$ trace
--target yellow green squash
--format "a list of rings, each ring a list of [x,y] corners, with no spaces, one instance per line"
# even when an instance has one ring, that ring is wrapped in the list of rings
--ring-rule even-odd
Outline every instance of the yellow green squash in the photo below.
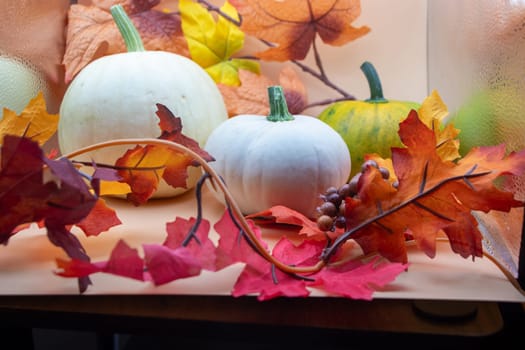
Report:
[[[360,67],[367,79],[370,89],[371,97],[365,101],[350,100],[336,102],[322,111],[318,117],[333,128],[342,136],[350,151],[352,168],[351,176],[359,173],[366,154],[376,153],[385,158],[389,158],[391,154],[391,148],[402,146],[398,133],[400,122],[406,118],[412,109],[418,110],[421,104],[414,102],[388,100],[384,98],[381,83],[376,70],[370,62],[364,62]]]

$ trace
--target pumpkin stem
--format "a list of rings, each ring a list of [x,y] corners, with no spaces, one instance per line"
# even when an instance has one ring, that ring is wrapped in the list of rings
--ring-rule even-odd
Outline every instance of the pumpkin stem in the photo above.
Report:
[[[121,4],[116,4],[118,5],[113,5],[110,9],[113,18],[125,42],[126,47],[128,52],[136,52],[145,51],[140,35],[127,14]]]
[[[285,96],[283,90],[281,86],[269,86],[268,89],[270,112],[266,120],[274,122],[283,121],[289,121],[294,120],[293,115],[289,112]]]
[[[360,67],[366,78],[368,82],[370,89],[370,98],[364,101],[375,103],[385,103],[389,101],[384,98],[382,88],[381,82],[378,74],[374,66],[369,62],[365,61]]]

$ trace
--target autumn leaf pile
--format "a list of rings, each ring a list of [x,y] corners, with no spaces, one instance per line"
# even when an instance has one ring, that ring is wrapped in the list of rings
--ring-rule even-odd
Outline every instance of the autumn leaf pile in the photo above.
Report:
[[[331,295],[370,300],[375,292],[409,269],[408,243],[413,243],[431,259],[436,253],[436,240],[446,237],[452,250],[463,257],[473,259],[483,256],[482,239],[473,211],[507,211],[524,205],[497,185],[500,178],[523,175],[525,171],[525,150],[507,154],[504,145],[475,148],[463,157],[458,154],[457,129],[440,125],[447,110],[435,91],[418,111],[413,110],[400,125],[399,135],[405,147],[392,148],[392,159],[383,159],[373,154],[367,156],[389,169],[392,177],[386,181],[375,167],[365,167],[359,181],[357,196],[345,198],[346,229],[324,232],[310,219],[286,207],[278,206],[247,216],[241,214],[223,182],[208,164],[214,159],[193,140],[185,136],[180,119],[161,103],[157,105],[159,138],[132,141],[114,140],[58,157],[56,150],[47,155],[43,148],[55,132],[59,116],[47,113],[43,95],[36,96],[20,114],[5,109],[0,124],[0,242],[6,246],[13,236],[21,234],[33,223],[44,229],[50,242],[64,250],[69,259],[57,259],[57,275],[78,279],[81,294],[89,288],[91,274],[102,273],[125,277],[159,286],[180,279],[198,276],[204,271],[218,271],[234,264],[244,265],[232,289],[232,296],[255,295],[262,301],[281,296],[306,297],[315,289]],[[293,0],[284,2],[245,0],[231,0],[218,9],[205,1],[178,0],[178,13],[162,6],[159,1],[92,1],[88,4],[71,5],[68,15],[67,47],[63,59],[66,80],[70,82],[82,68],[97,57],[126,50],[109,12],[109,5],[121,2],[141,34],[147,49],[172,51],[192,58],[214,78],[226,101],[230,115],[239,113],[267,114],[266,87],[274,83],[261,72],[261,61],[290,62],[330,85],[318,60],[319,73],[310,69],[301,62],[315,46],[315,37],[330,45],[343,45],[368,33],[368,27],[355,28],[351,24],[360,13],[359,2],[350,0],[305,1]],[[204,175],[195,188],[196,217],[183,218],[174,213],[172,221],[166,222],[165,241],[133,247],[121,239],[106,260],[93,262],[74,232],[77,227],[85,236],[98,236],[123,223],[104,199],[108,188],[115,189],[118,184],[129,201],[140,207],[150,199],[161,179],[173,187],[185,187],[188,167],[201,167]],[[212,181],[224,194],[228,203],[220,220],[211,223],[201,215],[201,197],[206,181]],[[293,69],[287,65],[281,71],[279,83],[284,87],[292,114],[307,107],[306,90]],[[94,150],[124,144],[130,147],[114,164],[98,164],[95,158],[91,163],[74,161],[76,156]],[[266,241],[263,228],[267,226],[293,228],[270,246]],[[253,53],[242,53],[247,34],[261,41],[261,49]],[[331,85],[346,100],[353,97]]]

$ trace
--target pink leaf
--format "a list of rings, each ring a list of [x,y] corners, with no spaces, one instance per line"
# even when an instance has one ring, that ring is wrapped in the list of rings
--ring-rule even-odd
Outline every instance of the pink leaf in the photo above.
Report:
[[[138,280],[144,280],[144,261],[139,255],[137,249],[133,249],[122,240],[120,240],[114,248],[112,252],[109,260],[103,270],[104,272],[131,278]]]
[[[143,261],[139,256],[137,250],[130,247],[121,239],[112,250],[109,260],[100,262],[92,263],[86,260],[74,259],[67,261],[61,259],[57,259],[57,265],[62,270],[56,273],[64,277],[84,277],[94,273],[101,272],[108,273],[124,277],[132,278],[138,280],[143,280]]]
[[[250,245],[245,238],[245,235],[235,224],[226,210],[222,217],[214,226],[215,231],[220,235],[219,244],[217,248],[217,270],[221,269],[238,262],[244,262],[257,267],[263,259]],[[248,221],[253,232],[257,235],[258,239],[261,239],[261,233],[259,228],[252,222]],[[266,246],[264,242],[262,243]]]
[[[188,220],[178,217],[177,217],[175,221],[166,223],[166,228],[168,235],[163,245],[171,249],[176,249],[186,244],[186,248],[191,252],[194,257],[198,260],[203,268],[212,271],[216,270],[216,251],[215,253],[216,248],[213,243],[208,237],[210,226],[209,221],[203,219],[199,225],[193,237],[186,243],[185,242],[189,232],[196,223],[196,218],[191,218]]]
[[[281,261],[289,265],[302,266],[315,265],[319,260],[321,254],[326,245],[326,241],[312,240],[306,240],[297,245],[296,245],[287,238],[283,236],[277,243],[273,249],[272,254]]]
[[[309,286],[319,286],[324,290],[338,295],[354,299],[358,299],[371,300],[374,292],[378,287],[382,287],[393,281],[398,275],[407,269],[408,264],[397,263],[381,262],[379,257],[365,263],[358,261],[350,261],[336,268],[325,268],[315,275],[315,281],[309,284]]]
[[[275,268],[266,260],[255,265],[247,265],[242,272],[237,281],[232,292],[232,296],[239,296],[254,293],[258,294],[258,300],[262,301],[271,299],[279,296],[296,297],[304,297],[308,296],[310,292],[306,288],[306,280],[301,277],[285,273]],[[272,252],[274,257],[286,264],[297,266],[309,265],[318,261],[321,252],[324,246],[324,242],[318,241],[305,241],[297,246],[283,236],[275,246]]]
[[[147,270],[154,284],[158,286],[175,280],[189,277],[199,275],[201,271],[201,267],[200,263],[193,255],[189,249],[182,247],[175,249],[171,249],[163,245],[151,244],[145,244],[143,247],[145,254],[145,261]]]
[[[235,284],[232,293],[233,297],[237,297],[254,293],[258,294],[257,298],[260,301],[268,300],[279,296],[296,297],[304,297],[308,296],[310,292],[306,288],[306,282],[302,280],[276,269],[272,273],[272,265],[266,262],[266,271],[262,272],[259,268],[255,268],[249,265],[245,267]]]

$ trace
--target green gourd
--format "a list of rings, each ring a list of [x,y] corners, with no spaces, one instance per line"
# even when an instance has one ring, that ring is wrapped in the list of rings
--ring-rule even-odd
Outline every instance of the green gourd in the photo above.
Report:
[[[384,98],[381,83],[377,72],[372,64],[365,61],[360,67],[367,79],[370,87],[371,97],[365,101],[357,100],[338,101],[329,106],[320,113],[318,118],[329,125],[340,134],[345,141],[352,157],[352,165],[351,176],[359,173],[366,154],[376,153],[385,158],[389,158],[391,153],[391,147],[403,146],[398,134],[400,122],[406,118],[412,109],[419,110],[420,104],[415,102],[390,100]]]

